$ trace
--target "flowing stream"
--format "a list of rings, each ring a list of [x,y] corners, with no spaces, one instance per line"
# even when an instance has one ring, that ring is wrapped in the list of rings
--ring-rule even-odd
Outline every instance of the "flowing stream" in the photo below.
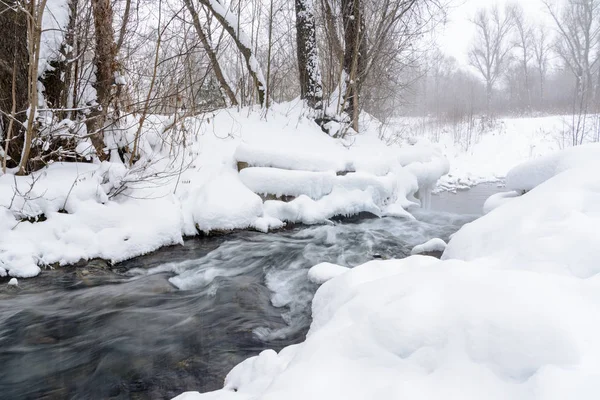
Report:
[[[311,322],[310,305],[317,286],[307,280],[307,268],[325,261],[352,267],[374,259],[405,258],[413,247],[435,237],[446,240],[464,224],[476,218],[486,197],[498,191],[495,185],[482,185],[473,190],[452,194],[444,193],[434,198],[432,211],[416,211],[416,220],[391,218],[347,220],[313,227],[299,227],[275,233],[240,232],[218,237],[187,240],[184,246],[172,246],[112,267],[99,259],[81,265],[45,271],[37,278],[20,281],[19,289],[9,288],[4,280],[0,282],[0,399],[167,399],[187,390],[209,391],[220,388],[227,372],[239,362],[268,348],[278,349],[303,340]]]

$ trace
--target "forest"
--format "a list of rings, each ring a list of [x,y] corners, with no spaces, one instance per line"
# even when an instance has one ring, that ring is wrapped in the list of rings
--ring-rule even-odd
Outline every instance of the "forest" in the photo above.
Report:
[[[270,104],[302,98],[324,132],[336,137],[359,131],[359,114],[364,111],[384,122],[403,116],[425,115],[455,121],[479,115],[575,114],[583,125],[588,114],[595,114],[600,100],[600,1],[568,0],[560,7],[549,1],[543,2],[551,24],[532,20],[517,3],[480,9],[469,21],[476,29],[468,56],[469,66],[461,65],[439,48],[435,40],[455,4],[441,0],[309,0],[287,1],[241,0],[227,3],[220,0],[148,1],[139,0],[95,1],[67,0],[3,1],[0,5],[0,27],[4,39],[0,51],[0,155],[3,169],[25,174],[57,160],[70,161],[90,159],[91,154],[103,161],[114,151],[130,166],[139,158],[138,143],[148,114],[176,115],[179,120],[228,107],[261,106],[267,115]],[[582,143],[585,129],[577,127],[574,142]]]

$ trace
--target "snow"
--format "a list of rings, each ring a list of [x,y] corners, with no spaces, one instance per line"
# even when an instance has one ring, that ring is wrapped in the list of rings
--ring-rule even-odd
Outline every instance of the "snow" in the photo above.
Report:
[[[245,162],[254,167],[269,167],[292,170],[302,170],[314,172],[339,171],[343,171],[353,167],[346,164],[341,157],[336,157],[316,149],[306,149],[307,151],[298,151],[293,148],[279,148],[272,146],[268,147],[262,146],[253,146],[246,143],[243,143],[236,148],[234,157],[237,161]],[[343,152],[339,148],[337,154]]]
[[[527,270],[540,271],[581,278],[591,278],[600,272],[600,265],[597,261],[596,249],[600,248],[600,237],[597,233],[600,222],[600,180],[597,175],[600,170],[600,146],[591,146],[577,151],[590,156],[580,158],[578,167],[570,149],[549,158],[541,159],[540,163],[527,163],[513,169],[525,176],[539,177],[539,167],[545,159],[551,165],[557,158],[571,160],[575,166],[548,179],[522,196],[514,199],[489,213],[485,217],[467,225],[453,236],[442,258],[458,258],[469,261],[481,258],[490,258],[502,265],[512,265]],[[596,152],[596,162],[591,160]],[[528,167],[532,168],[526,173]]]
[[[522,193],[515,191],[511,191],[507,192],[502,192],[495,194],[491,196],[486,200],[484,204],[483,209],[484,214],[488,214],[488,213],[515,198],[520,196]]]
[[[349,271],[350,271],[350,268],[326,262],[315,265],[309,269],[308,274],[309,280],[314,283],[318,284],[322,284],[328,281]]]
[[[209,0],[211,10],[222,18],[234,33],[237,41],[239,41],[244,48],[250,50],[249,54],[246,58],[246,63],[249,69],[254,73],[259,84],[264,90],[267,86],[261,67],[252,51],[252,41],[245,32],[240,29],[238,21],[238,15],[230,9],[225,7],[217,0]]]
[[[516,165],[560,150],[570,139],[572,116],[551,115],[538,117],[499,117],[494,119],[475,117],[470,119],[448,120],[439,120],[432,118],[403,118],[395,120],[382,132],[382,136],[390,142],[401,142],[408,143],[429,141],[438,145],[444,156],[450,161],[450,172],[439,180],[435,191],[447,190],[452,191],[473,186],[480,183],[504,181],[509,170]],[[592,122],[596,116],[589,115],[590,126],[595,126]],[[589,132],[589,137],[593,136],[593,132]]]
[[[443,252],[447,246],[445,242],[441,239],[437,238],[433,238],[425,243],[415,246],[411,251],[411,255],[421,254],[431,252]]]
[[[311,272],[317,281],[323,281],[312,302],[313,321],[305,341],[276,352],[267,350],[240,363],[226,377],[223,389],[208,393],[186,392],[177,400],[262,399],[441,399],[522,399],[549,400],[571,398],[595,400],[600,390],[600,279],[600,266],[598,262],[600,211],[600,155],[597,151],[596,162],[580,159],[521,196],[513,199],[466,226],[453,236],[441,260],[417,255],[401,260],[373,261],[346,271],[333,265],[317,265]],[[536,163],[516,167],[526,175],[537,176]],[[579,150],[592,156],[595,150]],[[570,158],[568,151],[556,156]]]
[[[18,287],[19,283],[18,285],[18,280],[15,278],[11,278],[8,283],[8,286],[14,287]]]
[[[271,105],[267,121],[260,109],[227,109],[203,116],[185,119],[174,126],[172,117],[149,115],[144,123],[140,144],[141,158],[131,169],[121,161],[116,149],[118,144],[131,143],[136,129],[113,130],[104,133],[111,155],[109,163],[55,163],[27,177],[17,177],[11,174],[0,175],[0,276],[35,277],[43,268],[69,264],[92,258],[101,258],[117,262],[153,251],[163,246],[183,243],[183,237],[203,232],[251,229],[265,232],[283,227],[288,221],[309,224],[326,223],[334,216],[348,216],[364,212],[380,216],[389,215],[411,218],[407,209],[416,205],[431,191],[432,182],[442,174],[447,163],[440,151],[432,145],[390,146],[380,140],[375,126],[349,139],[334,139],[323,133],[318,125],[307,118],[300,102]],[[260,194],[286,195],[296,197],[290,202],[261,199]],[[185,148],[171,141],[187,131]],[[237,164],[240,160],[252,165],[238,173]],[[136,127],[137,121],[129,115],[124,126]],[[83,143],[81,151],[92,157],[91,148]]]
[[[199,229],[207,233],[213,230],[224,230],[243,229],[254,226],[255,221],[262,216],[263,212],[262,200],[245,186],[231,169],[227,169],[222,173],[217,175],[199,189],[196,190],[194,204],[192,208],[194,222]]]
[[[277,197],[284,195],[297,197],[304,194],[312,199],[318,199],[328,194],[332,191],[336,175],[332,172],[315,172],[286,170],[274,168],[246,168],[240,172],[240,179],[246,186],[256,193],[267,194],[273,194]]]
[[[574,166],[583,166],[587,164],[593,164],[598,162],[600,151],[600,143],[595,143],[569,148],[563,151],[540,157],[520,165],[510,170],[507,176],[506,183],[507,187],[512,190],[529,191],[554,176]]]
[[[42,30],[40,40],[40,49],[38,69],[38,76],[42,76],[44,72],[51,68],[49,64],[51,61],[60,60],[63,56],[60,51],[64,40],[64,34],[69,21],[70,12],[69,5],[67,0],[47,0],[45,8],[42,17]]]

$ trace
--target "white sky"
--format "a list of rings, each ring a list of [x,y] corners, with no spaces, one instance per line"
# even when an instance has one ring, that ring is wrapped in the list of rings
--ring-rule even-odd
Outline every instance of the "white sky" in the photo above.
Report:
[[[441,50],[447,54],[456,58],[460,65],[468,65],[467,56],[474,33],[474,28],[470,20],[480,8],[489,7],[496,3],[501,7],[508,3],[519,4],[523,7],[526,17],[533,23],[539,23],[541,20],[548,24],[548,15],[541,0],[454,0],[453,6],[448,13],[448,21],[443,32],[439,34],[437,41]]]

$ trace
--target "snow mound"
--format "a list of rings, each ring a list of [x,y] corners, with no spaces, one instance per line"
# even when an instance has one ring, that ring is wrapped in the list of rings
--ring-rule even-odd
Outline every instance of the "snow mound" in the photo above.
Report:
[[[508,192],[503,192],[495,194],[491,196],[486,200],[484,204],[483,209],[484,214],[488,214],[488,213],[515,198],[520,196],[522,194],[513,190]]]
[[[492,258],[500,264],[517,265],[524,269],[557,273],[582,278],[588,278],[600,273],[597,249],[600,249],[600,236],[597,231],[600,224],[600,180],[597,172],[588,168],[574,168],[560,174],[522,196],[512,200],[478,220],[468,224],[453,236],[444,254],[444,259],[455,258],[466,260],[473,260],[481,258]]]
[[[335,264],[325,262],[317,265],[309,269],[308,274],[309,280],[314,283],[318,284],[322,284],[336,277],[349,271],[350,268],[342,266]]]
[[[597,231],[600,221],[600,145],[591,145],[566,150],[549,157],[520,165],[513,169],[513,188],[518,180],[522,189],[531,188],[525,195],[515,198],[478,220],[468,224],[453,236],[443,256],[444,259],[474,260],[481,258],[490,258],[501,264],[518,266],[523,269],[549,272],[581,278],[587,278],[597,275],[600,271],[596,249],[600,248],[600,236]],[[549,175],[557,172],[556,176]]]
[[[313,150],[309,152],[300,152],[296,151],[292,148],[286,149],[263,146],[250,145],[246,143],[242,143],[236,148],[234,156],[236,161],[246,163],[252,167],[268,167],[291,170],[304,170],[314,172],[342,171],[349,170],[353,167],[345,162],[342,157],[336,157],[332,154],[322,153]]]
[[[216,175],[196,191],[196,197],[192,208],[193,218],[198,230],[208,233],[213,230],[224,230],[243,229],[254,226],[257,219],[263,215],[263,204],[261,198],[248,189],[240,180],[235,172],[230,170],[226,170]]]
[[[415,246],[411,251],[412,255],[435,252],[443,252],[447,246],[443,239],[435,238],[430,240],[423,244]]]
[[[514,168],[509,171],[506,180],[506,184],[507,188],[517,191],[529,191],[556,175],[573,167],[597,163],[600,159],[600,143],[596,143],[574,147],[526,162]]]
[[[328,194],[332,191],[336,174],[333,172],[316,172],[270,168],[253,167],[244,169],[239,174],[242,182],[255,193],[266,194],[272,194],[279,198],[284,195],[297,197],[301,195],[305,195],[316,200]]]
[[[350,216],[365,212],[380,216],[382,211],[379,206],[374,202],[373,197],[368,191],[354,190],[348,190],[341,188],[335,188],[331,193],[316,201],[304,195],[302,195],[288,203],[280,201],[266,201],[264,204],[264,213],[271,218],[296,223],[301,223],[309,225],[329,220],[331,218],[337,216]]]

